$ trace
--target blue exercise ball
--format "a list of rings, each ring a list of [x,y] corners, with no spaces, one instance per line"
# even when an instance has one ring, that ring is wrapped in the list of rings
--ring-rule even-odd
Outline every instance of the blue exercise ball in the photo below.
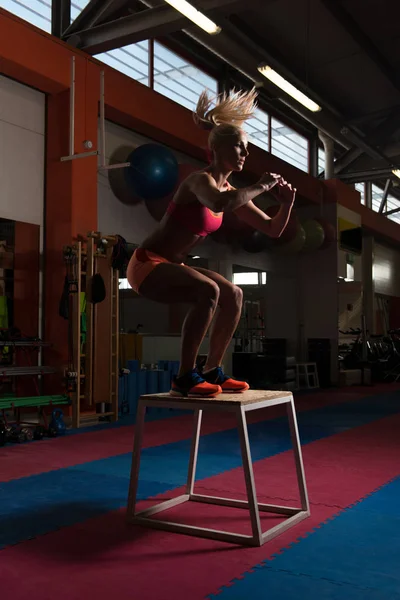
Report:
[[[138,147],[129,155],[128,160],[130,166],[125,169],[125,177],[130,190],[138,197],[143,200],[153,200],[162,198],[171,193],[174,189],[178,180],[179,172],[178,163],[173,153],[167,148],[161,145],[150,143]]]

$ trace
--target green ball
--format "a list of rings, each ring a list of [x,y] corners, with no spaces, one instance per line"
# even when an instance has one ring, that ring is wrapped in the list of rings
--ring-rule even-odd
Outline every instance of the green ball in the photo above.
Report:
[[[303,248],[304,251],[314,251],[320,248],[323,244],[325,240],[325,232],[323,227],[318,221],[313,219],[310,219],[302,223],[305,232],[306,238]]]
[[[274,250],[277,254],[284,255],[294,255],[299,253],[303,248],[306,241],[306,234],[303,226],[299,224],[296,235],[290,242],[281,245],[277,245]]]

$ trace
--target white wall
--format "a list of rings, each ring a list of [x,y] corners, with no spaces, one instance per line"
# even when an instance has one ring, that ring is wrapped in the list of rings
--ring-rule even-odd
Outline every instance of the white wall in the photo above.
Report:
[[[306,359],[307,340],[311,338],[322,338],[329,339],[331,344],[331,376],[333,382],[337,381],[338,362],[337,357],[338,335],[338,315],[339,311],[338,300],[337,272],[338,254],[337,243],[332,243],[327,247],[311,253],[299,254],[297,271],[298,277],[298,310],[299,334],[298,341],[299,349],[298,356]],[[333,224],[337,222],[337,208],[335,204],[325,206],[322,216]],[[299,211],[301,220],[319,216],[319,210],[314,207],[305,207]]]
[[[44,195],[45,108],[45,95],[39,92],[5,77],[0,77],[0,217],[38,225],[43,225]]]
[[[355,227],[361,227],[361,215],[339,204],[337,207],[337,215],[338,219],[342,219],[350,223]],[[340,248],[338,243],[338,256],[337,273],[338,277],[346,278],[347,272],[347,263],[346,259],[349,252]],[[353,255],[354,265],[354,281],[362,281],[362,260],[361,255]]]
[[[110,187],[107,171],[100,171],[98,178],[98,230],[111,234],[118,234],[124,237],[130,243],[140,244],[156,227],[157,223],[147,210],[145,203],[133,205],[126,205],[116,198]],[[156,141],[140,135],[110,122],[106,122],[106,163],[108,164],[110,157],[115,150],[121,146],[127,146],[133,149],[143,144]],[[201,167],[199,162],[177,152],[173,152],[179,162],[192,164]]]

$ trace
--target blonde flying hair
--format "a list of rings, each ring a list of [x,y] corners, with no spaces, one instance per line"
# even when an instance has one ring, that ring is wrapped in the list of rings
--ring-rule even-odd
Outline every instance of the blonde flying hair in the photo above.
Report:
[[[257,106],[256,102],[257,92],[255,88],[250,91],[234,91],[230,94],[223,93],[215,98],[210,97],[207,91],[203,91],[200,95],[194,115],[194,120],[197,125],[202,128],[210,131],[209,140],[209,146],[212,151],[218,145],[218,141],[222,139],[222,136],[230,135],[234,135],[240,132],[244,123],[253,116]]]

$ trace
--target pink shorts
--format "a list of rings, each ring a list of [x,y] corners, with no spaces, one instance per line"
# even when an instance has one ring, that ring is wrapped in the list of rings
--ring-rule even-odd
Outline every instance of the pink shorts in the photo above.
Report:
[[[141,248],[137,248],[131,258],[127,268],[127,278],[130,285],[135,292],[139,293],[140,286],[147,277],[154,269],[157,265],[165,263],[172,263],[169,260],[145,249]]]

